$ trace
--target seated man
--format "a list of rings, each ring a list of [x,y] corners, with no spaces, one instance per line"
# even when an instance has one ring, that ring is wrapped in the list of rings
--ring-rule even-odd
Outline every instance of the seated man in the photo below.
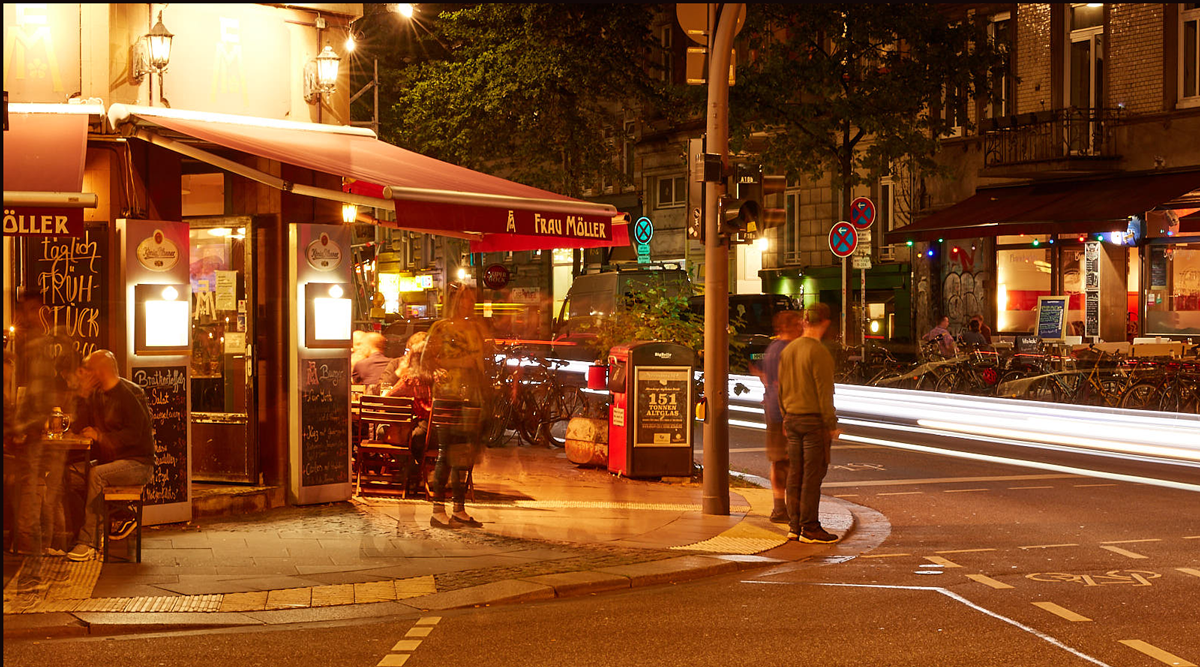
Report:
[[[85,561],[93,558],[98,542],[96,532],[98,519],[103,513],[102,489],[108,485],[145,485],[152,479],[154,446],[151,417],[142,387],[119,376],[116,359],[109,350],[97,350],[86,357],[80,370],[80,402],[74,427],[82,427],[81,435],[93,439],[92,456],[97,462],[88,473],[84,516],[75,547],[66,555],[72,561]]]
[[[352,383],[370,385],[378,385],[386,368],[391,360],[384,354],[387,339],[381,334],[376,332],[366,333],[363,339],[363,347],[366,352],[365,356],[352,366],[352,372],[351,379]]]
[[[957,348],[953,338],[948,329],[950,319],[946,316],[942,316],[935,327],[922,337],[922,341],[937,341],[940,354],[947,359],[955,357],[957,353]]]

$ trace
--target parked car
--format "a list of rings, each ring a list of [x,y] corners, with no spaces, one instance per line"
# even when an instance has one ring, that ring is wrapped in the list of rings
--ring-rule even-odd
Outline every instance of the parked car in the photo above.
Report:
[[[786,310],[798,310],[798,304],[789,296],[778,294],[731,294],[729,298],[729,320],[737,332],[731,336],[730,361],[730,371],[740,373],[749,373],[749,365],[761,359],[774,334],[773,319],[776,313]],[[689,302],[689,310],[702,318],[704,318],[704,296],[693,296]]]

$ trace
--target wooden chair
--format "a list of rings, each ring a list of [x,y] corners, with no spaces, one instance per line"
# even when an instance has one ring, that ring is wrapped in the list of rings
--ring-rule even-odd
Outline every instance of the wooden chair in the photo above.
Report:
[[[482,417],[482,408],[475,406],[468,406],[459,401],[433,400],[429,423],[430,443],[436,443],[436,447],[426,446],[426,454],[422,462],[422,474],[427,498],[432,498],[429,477],[424,470],[426,463],[430,461],[430,451],[434,452],[430,469],[436,464],[437,452],[440,451],[441,443],[437,440],[439,431],[443,429],[472,429],[478,433]],[[467,468],[466,483],[466,498],[474,502],[473,466]]]
[[[117,504],[124,507],[127,511],[133,512],[136,522],[133,536],[136,540],[136,562],[141,564],[144,493],[145,485],[128,485],[124,486],[106,486],[102,488],[103,504],[103,511],[99,519],[99,525],[96,533],[103,542],[103,561],[110,561],[110,545],[112,541],[109,534],[111,517],[110,510],[110,503]],[[130,554],[133,547],[127,542],[125,562],[131,561]]]
[[[411,436],[414,424],[413,399],[408,397],[391,397],[363,395],[360,399],[360,409],[359,418],[368,429],[367,434],[355,447],[356,494],[362,494],[365,482],[370,493],[407,497],[408,464],[412,457],[411,446]],[[377,431],[381,426],[399,430],[398,436],[391,442],[381,439]]]

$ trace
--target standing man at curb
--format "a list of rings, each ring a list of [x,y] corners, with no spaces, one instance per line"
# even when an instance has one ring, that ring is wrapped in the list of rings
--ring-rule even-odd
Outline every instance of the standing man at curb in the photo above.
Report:
[[[804,332],[784,349],[781,356],[779,372],[779,396],[789,457],[789,469],[787,479],[787,505],[790,522],[789,539],[809,543],[834,543],[840,537],[826,531],[820,526],[819,507],[822,482],[830,462],[832,440],[840,435],[834,405],[834,360],[821,341],[831,322],[830,309],[825,303],[815,303],[806,308],[804,315]]]
[[[783,350],[800,335],[803,329],[802,313],[793,309],[777,312],[773,322],[776,336],[764,353],[761,366],[753,364],[751,370],[763,383],[765,388],[764,396],[766,431],[766,451],[770,466],[770,475],[774,504],[769,520],[775,523],[785,523],[789,521],[786,500],[786,489],[789,464],[787,442],[783,428],[783,415],[781,411],[779,397],[779,377],[780,361]]]

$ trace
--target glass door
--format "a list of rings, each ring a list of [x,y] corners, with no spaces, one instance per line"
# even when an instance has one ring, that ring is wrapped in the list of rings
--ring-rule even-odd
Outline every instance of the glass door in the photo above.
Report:
[[[247,217],[189,218],[193,325],[192,333],[191,408],[193,455],[193,479],[199,481],[257,483],[259,475],[259,459],[255,431],[257,420],[248,417],[256,412],[254,374],[253,243],[249,241],[253,232],[252,219]]]

